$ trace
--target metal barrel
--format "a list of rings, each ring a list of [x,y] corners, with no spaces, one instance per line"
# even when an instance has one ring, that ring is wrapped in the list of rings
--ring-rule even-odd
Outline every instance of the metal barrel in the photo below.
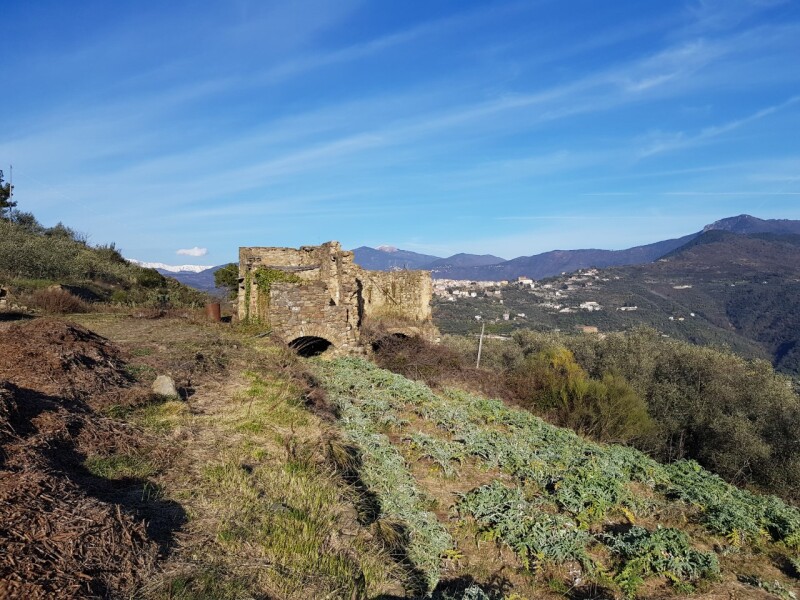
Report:
[[[207,318],[212,321],[217,322],[221,321],[221,310],[220,303],[207,303],[205,309]]]

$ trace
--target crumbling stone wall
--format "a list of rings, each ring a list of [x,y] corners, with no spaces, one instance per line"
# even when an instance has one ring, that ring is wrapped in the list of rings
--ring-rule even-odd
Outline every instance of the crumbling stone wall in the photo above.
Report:
[[[361,328],[365,318],[391,318],[398,324],[398,333],[435,335],[431,319],[432,281],[428,271],[406,271],[388,272],[368,271],[355,264],[353,252],[342,250],[340,244],[332,241],[318,246],[304,246],[300,248],[240,247],[239,282],[239,319],[266,323],[288,343],[303,337],[320,337],[332,343],[336,352],[356,351],[361,347]],[[268,286],[263,285],[265,280],[270,280]]]

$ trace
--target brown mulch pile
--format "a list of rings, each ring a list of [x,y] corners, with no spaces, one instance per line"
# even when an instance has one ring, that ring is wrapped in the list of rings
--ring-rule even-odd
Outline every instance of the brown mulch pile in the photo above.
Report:
[[[10,381],[17,386],[68,399],[85,399],[96,409],[118,402],[122,388],[130,385],[130,378],[126,375],[120,350],[108,340],[78,325],[50,318],[42,318],[18,324],[0,332],[0,380]]]
[[[18,325],[0,333],[0,381],[0,415],[0,598],[127,598],[152,571],[160,546],[150,538],[147,525],[138,515],[135,504],[128,501],[132,483],[120,484],[93,476],[82,466],[87,455],[137,454],[144,448],[143,434],[127,424],[103,416],[95,410],[120,401],[129,385],[118,350],[112,343],[79,326],[47,318]]]

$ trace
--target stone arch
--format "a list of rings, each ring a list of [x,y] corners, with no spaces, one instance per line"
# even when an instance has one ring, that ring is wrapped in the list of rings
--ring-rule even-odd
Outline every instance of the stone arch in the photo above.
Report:
[[[313,356],[321,353],[325,351],[337,351],[343,346],[345,341],[341,332],[339,332],[332,328],[321,324],[307,324],[291,328],[283,332],[282,336],[285,342],[302,356]]]
[[[328,340],[324,338],[315,336],[301,336],[289,342],[289,347],[293,349],[300,357],[311,357],[320,355],[332,348],[333,344]]]

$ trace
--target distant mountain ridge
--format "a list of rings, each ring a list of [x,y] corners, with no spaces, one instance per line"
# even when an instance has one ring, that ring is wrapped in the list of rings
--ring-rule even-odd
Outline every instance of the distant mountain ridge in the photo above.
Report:
[[[620,270],[628,283],[636,282],[645,291],[669,299],[673,307],[683,307],[683,313],[697,311],[706,320],[721,329],[732,331],[758,343],[769,353],[776,368],[796,376],[800,373],[800,234],[785,233],[787,227],[800,225],[796,220],[775,224],[778,233],[764,232],[761,225],[756,233],[737,233],[728,229],[708,229],[685,246],[667,255],[657,262],[626,267]],[[683,285],[675,287],[671,285],[679,282]]]
[[[770,233],[775,234],[791,234],[800,235],[800,221],[796,220],[780,219],[772,219],[764,220],[745,214],[740,215],[719,220],[705,227],[702,232],[713,230],[719,230],[742,234]]]
[[[434,279],[448,279],[486,281],[512,280],[522,276],[540,279],[591,267],[602,268],[650,263],[680,248],[705,232],[717,230],[738,234],[800,234],[800,220],[772,219],[766,220],[744,214],[719,220],[704,227],[702,231],[676,238],[621,250],[588,249],[566,250],[555,250],[535,255],[518,257],[507,261],[491,255],[457,254],[448,258],[436,258],[387,247],[382,250],[363,247],[356,249],[356,262],[365,268],[383,270],[402,268],[430,270]],[[401,255],[408,258],[397,260]]]
[[[640,325],[651,327],[666,335],[701,345],[726,346],[748,358],[769,358],[775,368],[800,379],[800,235],[787,233],[737,233],[724,229],[708,228],[685,244],[654,261],[599,270],[595,274],[571,273],[549,279],[547,283],[528,290],[511,285],[502,291],[502,305],[492,296],[462,299],[452,303],[440,298],[434,302],[434,318],[443,333],[475,333],[475,314],[480,314],[492,333],[508,334],[516,328],[570,331],[578,327],[597,327],[601,332],[624,331]],[[581,304],[590,302],[600,304],[601,310],[584,310]],[[504,313],[525,315],[523,319],[503,318]]]
[[[158,262],[147,262],[134,259],[126,259],[130,262],[138,266],[145,268],[150,268],[155,269],[163,274],[188,273],[198,273],[215,267],[208,265],[170,265]]]
[[[425,267],[435,273],[449,269],[463,267],[476,267],[496,265],[507,261],[503,258],[488,254],[484,255],[479,255],[460,253],[450,257],[437,260]]]
[[[606,268],[652,263],[679,250],[703,234],[715,231],[737,234],[800,234],[800,220],[774,219],[764,220],[748,215],[740,215],[719,220],[708,225],[701,231],[676,238],[621,250],[586,249],[568,250],[555,250],[531,256],[523,256],[508,260],[490,254],[480,255],[461,253],[445,258],[384,246],[374,248],[363,246],[354,249],[355,262],[363,268],[371,270],[422,269],[431,271],[433,279],[450,279],[490,281],[511,280],[524,276],[540,279],[591,267]],[[209,267],[189,265],[175,266],[131,260],[136,264],[153,268],[188,285],[207,292],[216,292],[213,273],[224,265]]]
[[[423,269],[432,262],[440,260],[439,256],[427,255],[405,250],[401,250],[388,246],[382,246],[377,249],[365,246],[361,246],[353,250],[356,263],[363,268],[370,270],[417,269]]]
[[[438,278],[480,280],[494,281],[515,279],[522,276],[540,279],[583,268],[594,267],[600,268],[652,262],[667,253],[684,245],[699,234],[695,233],[679,238],[631,248],[624,250],[583,249],[577,250],[556,250],[536,255],[519,257],[502,263],[481,267],[453,268],[439,271],[434,275]]]

